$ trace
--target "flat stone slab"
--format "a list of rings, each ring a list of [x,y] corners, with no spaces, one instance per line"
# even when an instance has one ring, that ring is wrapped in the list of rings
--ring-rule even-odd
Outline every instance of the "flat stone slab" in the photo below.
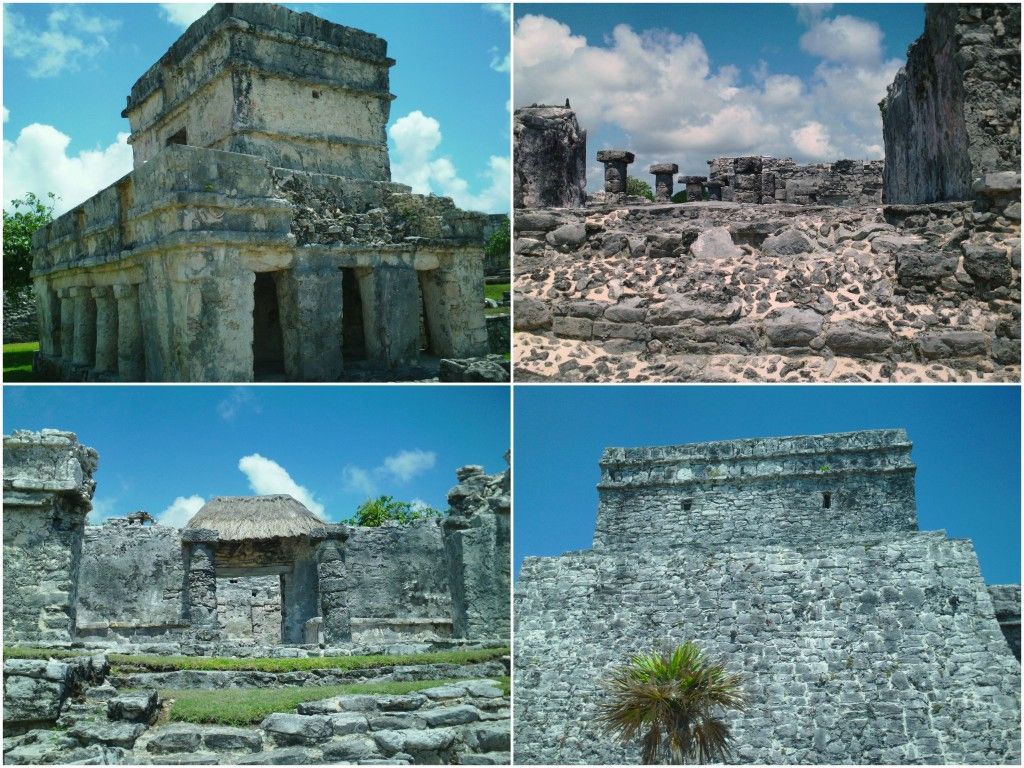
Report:
[[[634,162],[635,158],[634,153],[624,150],[601,150],[597,152],[597,160],[604,163],[619,162],[624,162],[628,164]]]

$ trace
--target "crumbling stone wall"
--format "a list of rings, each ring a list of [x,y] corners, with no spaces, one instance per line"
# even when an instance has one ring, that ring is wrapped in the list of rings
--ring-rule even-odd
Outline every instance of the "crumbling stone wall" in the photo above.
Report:
[[[586,131],[580,129],[576,116],[567,103],[565,107],[537,105],[516,109],[513,116],[514,154],[515,162],[513,198],[515,208],[557,207],[574,208],[583,206],[586,200]]]
[[[101,526],[86,526],[78,588],[76,637],[112,638],[179,637],[188,624],[184,617],[187,584],[180,531],[171,526],[130,524],[125,518],[109,518]]]
[[[510,470],[487,476],[479,465],[459,468],[457,475],[459,482],[449,493],[450,514],[444,522],[445,540],[453,608],[453,624],[455,637],[506,637],[510,630],[509,580],[510,566]]]
[[[987,587],[993,603],[995,616],[1006,639],[1008,644],[1018,661],[1021,659],[1021,585],[1017,584],[995,585]]]
[[[281,577],[274,575],[220,577],[217,584],[218,604],[218,616],[223,632],[223,636],[228,639],[250,641],[258,645],[280,645],[282,638],[282,606]]]
[[[790,158],[782,159],[765,156],[748,157],[720,157],[709,161],[709,182],[721,183],[721,197],[722,201],[763,204],[784,203],[807,205],[858,206],[880,204],[882,200],[882,183],[883,161],[840,160],[833,163],[798,165]]]
[[[753,535],[739,535],[730,541],[679,541],[665,535],[672,521],[684,529],[691,519],[680,508],[651,509],[651,537],[642,548],[607,546],[550,558],[526,558],[516,590],[515,733],[517,763],[625,764],[638,762],[638,745],[622,746],[600,729],[596,716],[605,675],[635,654],[692,639],[738,674],[749,703],[745,712],[726,715],[735,750],[732,760],[741,763],[1014,763],[1020,760],[1020,668],[1001,633],[970,542],[910,529],[867,532],[854,524],[804,537],[758,539],[755,533],[771,531],[773,516],[767,510]],[[849,461],[856,462],[867,446],[906,442],[896,431],[829,436],[807,442],[806,466],[834,461],[845,442],[850,448]],[[662,480],[639,476],[644,456],[652,473],[686,467],[671,456],[694,456],[694,464],[704,461],[706,451],[729,449],[729,443],[635,450],[638,484],[657,494]],[[737,441],[728,452],[781,468],[779,487],[799,479],[800,465],[789,478],[791,453],[783,440]],[[733,513],[754,520],[754,509]],[[667,465],[661,464],[661,451],[671,454]]]
[[[1019,180],[996,175],[1003,187],[991,186],[976,203],[850,208],[705,202],[680,205],[601,206],[582,210],[524,211],[517,215],[515,238],[515,362],[517,374],[545,379],[599,381],[775,381],[1019,381],[1020,347],[1020,226],[1009,201],[1019,194]]]
[[[97,452],[79,443],[74,433],[51,430],[39,432],[17,431],[4,438],[3,518],[4,560],[4,643],[29,642],[69,642],[73,639],[85,518],[91,510],[95,484],[92,478],[98,462]]]
[[[924,34],[909,47],[907,65],[898,73],[881,104],[886,161],[884,175],[885,200],[891,203],[918,203],[973,199],[972,184],[985,173],[1020,170],[1020,38],[1021,27],[1020,4],[934,4],[926,6]]]

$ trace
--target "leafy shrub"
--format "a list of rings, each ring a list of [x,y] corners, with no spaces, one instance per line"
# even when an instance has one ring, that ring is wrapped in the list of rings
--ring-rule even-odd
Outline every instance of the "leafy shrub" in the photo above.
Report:
[[[48,201],[42,200],[31,192],[22,197],[11,201],[13,212],[3,211],[3,275],[5,291],[30,285],[32,235],[35,231],[53,220],[53,211],[57,198],[53,192],[47,194]]]
[[[402,525],[416,520],[433,517],[440,517],[441,513],[433,508],[395,499],[391,496],[381,496],[364,502],[357,508],[354,516],[344,522],[353,525],[368,527],[378,527],[389,521],[395,521]]]
[[[631,196],[644,197],[654,202],[655,198],[652,188],[647,182],[632,176],[627,176],[626,193]]]

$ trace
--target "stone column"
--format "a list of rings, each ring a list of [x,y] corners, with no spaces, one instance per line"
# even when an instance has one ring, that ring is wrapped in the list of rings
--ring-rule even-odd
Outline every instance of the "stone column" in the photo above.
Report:
[[[74,343],[73,362],[78,365],[90,368],[93,366],[96,346],[96,307],[89,287],[83,286],[77,286],[69,289],[74,302]]]
[[[285,370],[288,379],[312,382],[327,382],[339,380],[343,374],[342,339],[343,302],[341,273],[338,266],[304,257],[292,269],[282,271],[278,280],[278,300],[284,343]]]
[[[345,555],[345,543],[349,534],[343,527],[325,526],[311,535],[314,544],[318,578],[323,637],[326,644],[345,642],[351,640],[351,619],[348,606]]]
[[[121,381],[144,381],[145,377],[142,333],[137,285],[131,284],[114,285],[113,292],[117,302],[117,372]]]
[[[217,608],[217,590],[215,557],[219,535],[215,531],[204,529],[183,529],[182,540],[188,547],[188,570],[187,574],[188,606],[188,619],[193,633],[197,641],[214,641],[220,639],[220,627]]]
[[[707,180],[707,176],[680,176],[679,181],[685,185],[688,202],[698,202],[703,200],[703,192],[705,184]]]
[[[37,324],[39,331],[40,353],[51,357],[60,355],[60,324],[59,301],[47,278],[41,277],[33,280],[33,292],[36,298],[37,310]]]
[[[602,150],[597,153],[597,160],[605,165],[605,179],[604,192],[611,194],[625,194],[627,179],[627,166],[635,160],[635,155],[631,152],[623,150]]]
[[[111,286],[97,286],[92,289],[91,294],[94,300],[96,308],[96,333],[95,370],[99,373],[116,373],[118,368],[118,329],[117,306],[115,302]]]
[[[418,279],[415,269],[406,265],[382,265],[365,271],[357,269],[362,305],[367,358],[378,368],[392,370],[414,364],[418,358],[420,332],[420,297]]]
[[[674,174],[678,172],[678,165],[674,163],[661,163],[657,164],[652,164],[649,168],[649,172],[655,176],[655,197],[657,202],[670,202],[674,191],[673,178]]]
[[[709,195],[709,200],[722,201],[722,192],[723,186],[722,181],[714,180],[712,181],[708,181],[706,185]]]
[[[59,292],[60,308],[60,337],[59,354],[62,359],[69,361],[73,359],[74,353],[74,331],[75,327],[74,308],[74,300],[71,295],[71,288],[61,288]]]

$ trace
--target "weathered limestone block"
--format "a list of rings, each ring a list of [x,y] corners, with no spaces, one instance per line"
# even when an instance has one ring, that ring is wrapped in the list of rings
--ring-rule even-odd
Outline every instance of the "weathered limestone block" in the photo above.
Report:
[[[532,106],[515,110],[513,123],[515,167],[513,199],[515,208],[534,208],[541,207],[574,208],[583,207],[586,197],[586,131],[580,129],[574,112],[570,108],[539,106]]]
[[[45,430],[39,433],[20,431],[4,437],[4,641],[45,641],[68,642],[74,638],[76,596],[85,519],[90,511],[95,484],[92,478],[99,459],[95,451],[80,444],[73,433]]]
[[[932,5],[926,6],[924,34],[909,47],[907,64],[896,76],[881,104],[885,149],[884,196],[887,203],[918,203],[972,199],[972,182],[988,172],[1020,169],[1020,6],[1016,4]]]
[[[1021,585],[1017,584],[1007,585],[989,585],[988,590],[993,603],[995,616],[1011,650],[1019,662],[1021,658]]]
[[[628,167],[635,159],[635,155],[631,152],[623,150],[602,150],[597,153],[597,160],[605,165],[604,178],[604,189],[605,193],[620,195],[626,193],[626,188],[628,172]]]
[[[673,182],[674,176],[678,171],[678,165],[674,163],[659,163],[649,166],[649,172],[655,176],[655,199],[659,202],[666,202],[671,200],[674,188]]]
[[[509,584],[510,528],[510,471],[487,476],[481,467],[463,467],[457,473],[459,484],[449,491],[450,512],[444,523],[445,541],[452,598],[454,636],[464,638],[505,636],[510,628]]]

